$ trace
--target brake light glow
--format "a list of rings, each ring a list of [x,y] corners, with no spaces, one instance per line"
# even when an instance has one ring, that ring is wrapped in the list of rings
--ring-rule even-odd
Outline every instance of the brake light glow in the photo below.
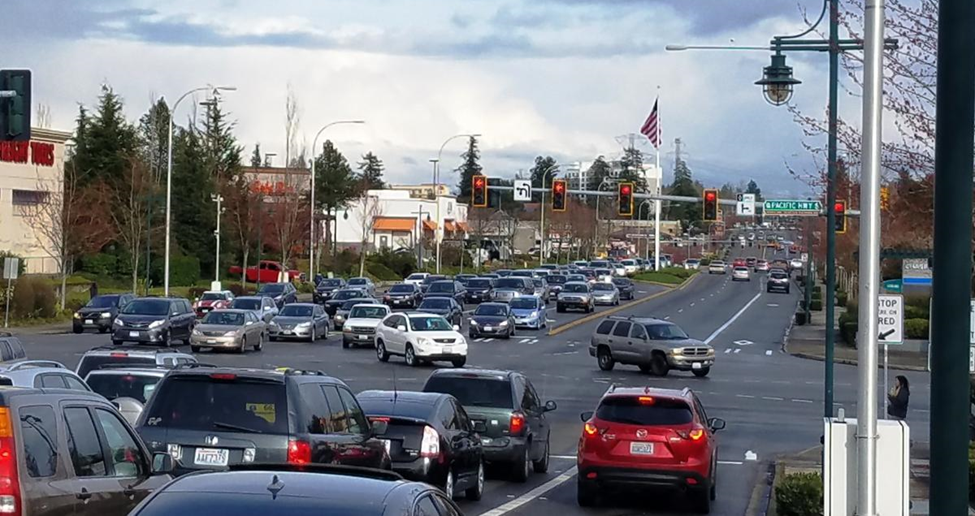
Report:
[[[696,441],[700,440],[704,435],[704,433],[703,429],[698,428],[694,428],[696,429],[691,430],[688,435],[691,440]]]
[[[15,444],[9,408],[0,407],[0,514],[21,514],[21,507],[19,479]]]
[[[654,404],[655,401],[653,397],[649,396],[641,396],[639,397],[638,398],[638,402],[643,405],[650,405]]]
[[[287,461],[292,464],[307,464],[311,462],[311,447],[309,442],[297,440],[290,440],[288,444],[287,457]]]
[[[118,358],[123,358],[128,356],[128,354],[127,353],[119,352],[112,352],[109,357]]]
[[[429,426],[424,426],[420,450],[420,456],[426,458],[437,458],[440,454],[440,442],[439,435],[436,430]]]
[[[585,434],[589,436],[593,436],[597,434],[599,430],[596,426],[591,423],[587,422],[584,426],[584,430]]]
[[[517,413],[512,413],[509,424],[509,433],[512,435],[518,435],[524,430],[526,421],[524,415]]]
[[[210,378],[217,380],[235,380],[237,376],[232,373],[214,373],[210,375]]]
[[[368,419],[372,422],[383,422],[387,423],[391,420],[390,419],[389,417],[369,417]]]

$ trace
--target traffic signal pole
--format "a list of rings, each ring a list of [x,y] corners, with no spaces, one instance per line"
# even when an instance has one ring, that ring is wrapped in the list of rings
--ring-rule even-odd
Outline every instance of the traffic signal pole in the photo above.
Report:
[[[824,373],[824,417],[833,417],[834,393],[834,361],[835,333],[834,328],[836,276],[836,251],[835,216],[833,208],[836,201],[838,105],[838,0],[829,0],[829,95],[828,114],[826,228],[826,243],[825,314],[826,322]],[[808,240],[809,257],[812,261],[812,242]]]

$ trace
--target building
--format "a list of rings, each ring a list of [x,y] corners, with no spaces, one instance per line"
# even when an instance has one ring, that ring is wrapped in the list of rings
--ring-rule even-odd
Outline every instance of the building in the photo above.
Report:
[[[451,196],[450,186],[442,183],[438,185],[433,183],[423,183],[416,185],[390,185],[387,189],[401,191],[408,191],[411,198],[434,199],[435,192],[439,191],[439,196]]]
[[[261,166],[263,167],[243,167],[242,171],[246,180],[254,191],[263,193],[268,196],[281,195],[285,193],[300,192],[307,192],[310,188],[310,169]]]
[[[64,174],[65,144],[73,135],[69,132],[38,128],[32,128],[32,140],[25,142],[0,142],[0,250],[8,251],[25,259],[25,269],[27,273],[55,274],[60,272],[56,248],[60,238],[45,234],[37,218],[39,207],[47,203],[58,203],[62,198]],[[56,224],[47,224],[45,230],[50,231]],[[53,212],[48,217],[56,216]]]
[[[583,190],[587,188],[589,181],[588,171],[594,162],[591,161],[569,163],[565,167],[565,176],[570,190]],[[652,194],[660,195],[663,181],[662,172],[662,168],[658,168],[654,163],[644,163],[642,167],[644,176],[647,186],[647,191]],[[622,170],[622,163],[618,160],[612,160],[608,162],[611,168],[610,177],[617,178]]]

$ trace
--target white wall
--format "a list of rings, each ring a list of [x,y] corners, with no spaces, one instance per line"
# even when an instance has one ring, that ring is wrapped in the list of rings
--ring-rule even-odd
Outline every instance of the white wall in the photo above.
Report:
[[[409,191],[403,190],[370,190],[366,194],[378,200],[380,207],[380,216],[384,217],[407,218],[418,220],[418,211],[423,211],[423,220],[437,221],[437,201],[431,200],[409,198]],[[360,244],[362,239],[364,201],[359,198],[348,205],[347,209],[339,210],[338,221],[337,242],[341,245]],[[450,220],[457,222],[467,222],[467,206],[456,202],[456,197],[439,197],[440,211],[440,220],[439,227],[443,229],[443,221]],[[370,242],[374,241],[371,229],[367,238]],[[344,217],[348,212],[348,218]]]

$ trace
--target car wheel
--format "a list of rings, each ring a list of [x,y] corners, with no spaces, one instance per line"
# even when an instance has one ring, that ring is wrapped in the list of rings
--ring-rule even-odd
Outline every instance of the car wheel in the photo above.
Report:
[[[451,362],[454,368],[462,368],[465,366],[466,362],[466,357],[460,357],[462,358],[453,359]]]
[[[529,451],[531,443],[529,440],[525,446],[523,455],[512,464],[512,480],[519,483],[523,483],[527,481],[530,473],[530,467],[531,463],[529,455]]]
[[[643,373],[648,373],[652,370],[651,369],[649,364],[639,364],[638,366],[639,370]]]
[[[710,514],[711,510],[711,503],[710,488],[706,488],[694,493],[693,503],[695,511],[699,514]]]
[[[415,367],[419,367],[420,363],[416,356],[412,345],[407,345],[405,353],[405,361],[408,366]]]
[[[483,459],[479,463],[474,486],[466,490],[465,495],[468,500],[473,501],[480,501],[483,495],[485,478],[485,469]]]
[[[79,326],[74,326],[73,329],[73,333],[78,334],[84,333],[83,332],[83,327]]]
[[[172,346],[172,342],[171,333],[167,331],[166,335],[163,340],[163,346],[167,348],[173,347]]]
[[[548,471],[550,454],[549,442],[547,440],[544,450],[542,458],[536,461],[532,461],[533,468],[536,473],[545,473]]]
[[[656,376],[666,376],[669,371],[669,366],[665,358],[662,354],[658,354],[652,357],[650,366],[652,374]]]
[[[513,330],[509,328],[507,332],[505,334],[503,338],[505,340],[509,340],[511,337],[513,333]]]
[[[604,347],[600,347],[597,352],[597,362],[600,369],[604,371],[610,371],[615,367],[615,362],[609,349]]]
[[[378,360],[382,362],[388,362],[390,354],[386,350],[383,340],[378,340],[376,345],[377,355]]]
[[[351,344],[350,343],[349,341],[344,338],[343,339],[342,345],[343,349],[349,349]]]
[[[704,367],[700,369],[693,370],[693,374],[697,377],[705,377],[709,374],[710,368],[711,367]]]
[[[577,502],[580,507],[591,507],[595,505],[597,500],[596,497],[596,492],[594,488],[586,482],[580,479],[581,480],[577,480]]]
[[[191,346],[191,352],[196,353],[200,353],[202,349],[202,347],[198,346]]]
[[[789,294],[790,293],[790,289],[788,288],[786,288],[785,291],[786,294]]]
[[[313,343],[317,341],[316,329],[313,324],[311,330],[309,340],[309,342]]]
[[[275,342],[279,339],[278,338],[274,336],[270,336],[270,340],[271,342]]]
[[[245,353],[245,349],[248,345],[248,339],[244,336],[241,341],[241,343],[238,349],[237,350],[238,354],[243,354]]]
[[[258,343],[254,345],[254,351],[260,351],[263,349],[263,345],[265,338],[264,333],[260,333]]]
[[[445,495],[448,499],[453,500],[454,496],[454,475],[452,470],[448,470],[443,490]]]
[[[564,313],[565,309],[562,305],[557,305],[557,313]]]

